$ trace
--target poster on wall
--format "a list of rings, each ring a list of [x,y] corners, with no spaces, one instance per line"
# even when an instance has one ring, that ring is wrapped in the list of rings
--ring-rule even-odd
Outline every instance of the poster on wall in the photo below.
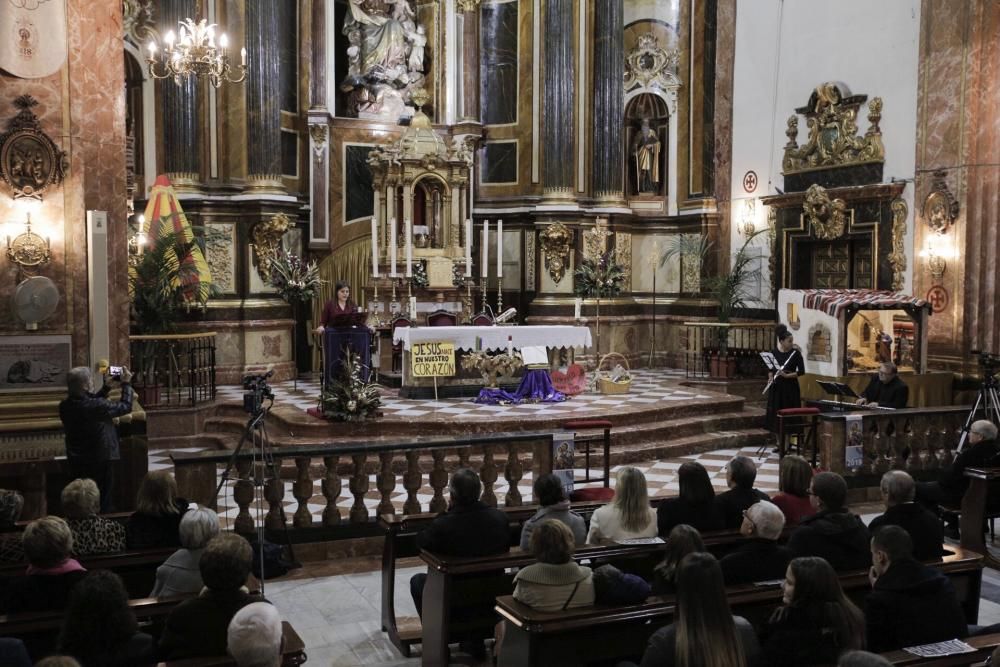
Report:
[[[66,392],[66,375],[71,366],[71,335],[39,335],[37,336],[0,336],[0,393],[47,391]]]
[[[65,0],[6,0],[0,3],[0,68],[20,78],[41,78],[56,73],[67,60]]]
[[[862,415],[856,414],[850,414],[845,416],[845,467],[847,470],[856,471],[863,466],[864,447],[863,446],[863,420]]]
[[[574,488],[574,465],[575,445],[573,433],[555,433],[552,437],[552,473],[562,481],[565,494],[568,499]]]

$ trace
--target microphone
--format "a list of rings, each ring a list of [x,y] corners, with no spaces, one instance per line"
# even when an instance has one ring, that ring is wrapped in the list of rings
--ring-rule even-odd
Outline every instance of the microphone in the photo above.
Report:
[[[511,320],[516,316],[517,312],[516,308],[511,307],[499,315],[495,317],[495,323],[503,323],[507,322]]]

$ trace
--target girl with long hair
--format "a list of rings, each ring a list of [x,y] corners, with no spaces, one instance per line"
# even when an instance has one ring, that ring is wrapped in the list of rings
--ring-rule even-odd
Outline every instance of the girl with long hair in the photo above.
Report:
[[[179,525],[182,517],[188,508],[188,501],[178,496],[177,484],[173,475],[167,471],[151,471],[145,476],[140,484],[137,495],[136,510],[130,517],[126,527],[127,544],[129,548],[139,548],[180,547]]]
[[[629,465],[620,469],[617,474],[614,500],[593,513],[587,538],[587,544],[611,543],[625,539],[653,537],[657,534],[656,512],[650,507],[645,475],[639,470]]]
[[[865,645],[865,623],[863,614],[843,593],[837,573],[825,559],[816,557],[802,557],[792,560],[787,569],[784,585],[783,605],[774,612],[763,635],[762,664],[777,666],[803,667],[836,663],[839,655],[845,651],[863,649]]]
[[[704,543],[698,530],[688,524],[681,524],[672,528],[666,540],[663,559],[654,569],[652,587],[653,593],[659,595],[674,593],[676,589],[677,572],[683,558],[692,553],[705,551]]]
[[[85,667],[128,667],[155,663],[155,643],[150,635],[139,632],[136,619],[128,604],[128,595],[120,577],[112,572],[104,570],[98,570],[88,574],[74,589],[69,601],[59,639],[59,651],[74,657]]]
[[[715,493],[707,470],[698,462],[689,461],[682,464],[678,470],[677,476],[679,487],[679,495],[674,498],[668,498],[661,502],[657,510],[658,534],[664,538],[677,525],[686,524],[700,531],[722,530],[724,526],[723,516],[715,501]]]
[[[653,634],[642,659],[641,667],[745,667],[753,661],[758,651],[758,646],[752,625],[742,617],[732,615],[726,596],[721,570],[715,557],[707,553],[691,553],[682,560],[677,576],[676,609],[673,623]]]

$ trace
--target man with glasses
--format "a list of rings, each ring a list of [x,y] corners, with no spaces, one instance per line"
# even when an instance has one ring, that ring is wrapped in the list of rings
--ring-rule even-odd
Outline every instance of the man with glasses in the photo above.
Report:
[[[906,408],[908,400],[908,387],[898,376],[896,366],[890,362],[883,362],[879,367],[878,375],[873,379],[857,401],[858,406],[883,407],[897,409]]]

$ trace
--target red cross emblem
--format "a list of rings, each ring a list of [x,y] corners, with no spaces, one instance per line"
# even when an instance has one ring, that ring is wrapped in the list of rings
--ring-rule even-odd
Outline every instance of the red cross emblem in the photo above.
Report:
[[[742,181],[744,189],[747,193],[751,193],[756,190],[758,183],[758,177],[754,170],[750,170],[745,173]]]
[[[943,287],[939,285],[934,286],[927,292],[926,299],[932,306],[932,312],[939,313],[945,310],[949,302],[949,296],[947,290]]]

